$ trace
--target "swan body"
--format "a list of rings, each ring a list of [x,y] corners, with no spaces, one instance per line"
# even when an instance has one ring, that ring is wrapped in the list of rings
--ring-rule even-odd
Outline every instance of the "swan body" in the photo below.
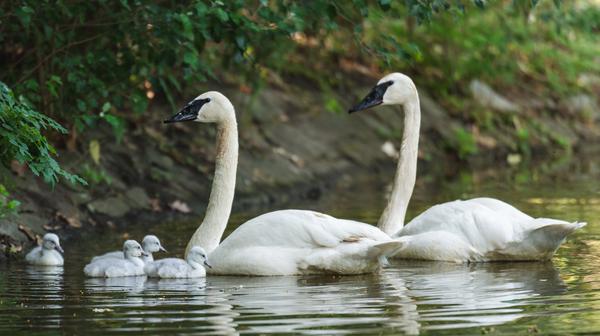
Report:
[[[145,263],[150,262],[154,260],[153,253],[161,251],[166,252],[166,249],[163,248],[157,236],[153,235],[146,235],[142,241],[142,248],[147,255],[141,258]],[[124,259],[124,255],[123,251],[114,251],[112,252],[108,252],[102,255],[93,257],[91,263],[101,259],[109,258]]]
[[[234,107],[228,99],[220,93],[212,91],[200,95],[189,103],[178,113],[164,123],[193,121],[207,123],[215,123],[217,127],[217,150],[215,175],[204,220],[193,235],[187,246],[187,254],[195,246],[202,246],[208,253],[213,267],[207,271],[212,274],[249,275],[287,275],[311,273],[323,273],[356,274],[374,272],[384,262],[385,256],[390,255],[401,246],[401,242],[392,240],[389,236],[377,228],[370,225],[336,218],[311,211],[285,210],[268,213],[250,220],[240,226],[219,245],[230,215],[234,195],[238,155],[238,134]]]
[[[392,73],[382,78],[369,94],[358,104],[349,111],[354,112],[380,105],[403,105],[405,116],[401,150],[391,195],[388,203],[378,223],[381,230],[403,242],[403,247],[397,251],[394,257],[416,259],[464,262],[471,261],[520,260],[549,260],[561,244],[569,234],[586,224],[546,218],[533,218],[505,202],[491,198],[479,198],[463,201],[459,200],[436,205],[422,213],[404,227],[404,221],[407,207],[414,188],[417,168],[420,119],[421,114],[418,93],[415,85],[409,77],[400,73]]]
[[[415,218],[394,236],[404,239],[405,245],[394,257],[409,259],[441,260],[458,262],[467,261],[520,260],[549,260],[569,234],[585,225],[585,223],[573,222],[547,218],[534,218],[506,203],[492,198],[477,198],[466,200],[458,200],[433,206]]]
[[[168,258],[162,259],[152,262],[146,263],[144,267],[144,271],[149,277],[160,278],[199,278],[207,276],[204,266],[211,267],[208,263],[205,251],[200,246],[195,246],[188,252],[186,260],[177,258]]]
[[[384,258],[402,247],[401,243],[393,240],[379,229],[373,226],[349,220],[338,219],[318,212],[298,210],[282,210],[261,215],[243,224],[231,234],[211,253],[210,257],[213,267],[209,272],[213,274],[262,275],[282,275],[324,273],[351,274],[360,274],[373,272],[378,269]]]
[[[114,277],[137,276],[145,275],[144,270],[144,262],[141,258],[145,254],[140,244],[133,240],[127,240],[123,246],[124,259],[112,258],[102,258],[91,262],[84,267],[84,273],[90,277],[104,277],[109,278]]]
[[[53,266],[59,266],[64,264],[64,260],[62,254],[60,254],[64,252],[60,245],[58,236],[52,233],[48,233],[44,235],[41,246],[36,247],[29,252],[26,256],[26,261],[30,264],[34,265]]]

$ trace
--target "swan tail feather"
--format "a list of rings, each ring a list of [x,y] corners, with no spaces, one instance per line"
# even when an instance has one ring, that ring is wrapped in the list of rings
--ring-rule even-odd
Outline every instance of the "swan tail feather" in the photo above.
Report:
[[[376,244],[370,247],[367,254],[370,258],[384,259],[389,256],[396,254],[400,250],[405,247],[406,243],[404,239],[395,239],[390,241]]]
[[[587,225],[587,222],[575,222],[571,223],[565,222],[561,222],[557,223],[551,223],[535,229],[531,231],[530,235],[542,235],[549,238],[560,239],[564,239],[568,235],[577,230]]]
[[[582,222],[575,222],[571,223],[567,222],[555,222],[540,227],[533,230],[528,234],[527,239],[538,247],[538,249],[548,251],[552,255],[569,234],[585,226],[588,223]]]

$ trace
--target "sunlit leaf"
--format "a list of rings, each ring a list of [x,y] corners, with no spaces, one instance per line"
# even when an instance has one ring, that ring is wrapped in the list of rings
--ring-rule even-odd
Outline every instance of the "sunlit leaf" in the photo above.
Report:
[[[94,163],[98,165],[100,162],[100,143],[96,140],[91,140],[89,143],[89,149],[90,155]]]

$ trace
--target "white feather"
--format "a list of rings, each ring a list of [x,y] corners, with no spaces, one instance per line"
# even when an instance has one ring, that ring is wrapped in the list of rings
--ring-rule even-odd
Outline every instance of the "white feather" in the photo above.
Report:
[[[161,278],[196,278],[205,277],[206,273],[205,268],[202,266],[207,264],[206,255],[202,248],[195,246],[188,252],[187,260],[176,258],[167,258],[147,263],[144,268],[144,272],[150,277]]]
[[[390,199],[379,221],[379,226],[383,231],[400,239],[405,244],[394,257],[417,259],[455,261],[530,260],[543,260],[550,259],[568,234],[584,226],[583,223],[544,218],[532,218],[507,203],[491,198],[478,198],[465,201],[454,201],[433,206],[403,227],[405,214],[414,187],[417,168],[419,131],[421,113],[418,93],[415,85],[408,76],[398,73],[392,73],[381,79],[378,83],[386,87],[382,99],[383,105],[403,105],[405,117],[400,156]],[[370,106],[362,102],[353,111]]]
[[[93,261],[84,267],[84,272],[87,276],[94,277],[115,277],[136,276],[145,275],[143,267],[144,267],[144,263],[140,257],[144,254],[140,244],[132,240],[126,240],[123,246],[124,259],[112,258],[103,258]]]
[[[377,228],[370,225],[336,218],[311,211],[290,210],[276,211],[259,216],[241,225],[219,245],[220,240],[226,227],[232,205],[235,188],[238,153],[238,135],[234,109],[230,101],[223,95],[217,92],[207,92],[198,97],[183,110],[170,120],[174,121],[193,118],[199,122],[216,123],[218,127],[216,169],[210,196],[204,219],[188,243],[187,254],[194,246],[202,246],[209,254],[209,259],[213,267],[207,272],[218,274],[269,275],[286,275],[312,273],[358,274],[372,272],[378,269],[386,257],[402,246],[401,242],[392,242],[390,237]]]
[[[26,261],[30,264],[36,265],[53,266],[59,266],[64,264],[64,260],[62,254],[58,250],[62,251],[62,248],[60,246],[59,239],[57,235],[52,233],[48,233],[43,236],[42,245],[34,248],[26,255]]]

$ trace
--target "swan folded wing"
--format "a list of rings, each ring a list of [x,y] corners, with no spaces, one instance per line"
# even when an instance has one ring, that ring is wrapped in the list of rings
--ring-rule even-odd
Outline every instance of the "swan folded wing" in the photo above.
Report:
[[[532,219],[532,217],[524,213],[515,207],[505,202],[501,201],[497,199],[485,197],[481,197],[463,201],[466,205],[478,204],[483,206],[506,218],[510,219],[513,222],[524,222]]]
[[[102,259],[109,258],[124,259],[124,255],[122,251],[111,251],[113,252],[108,252],[102,255],[93,257],[91,261],[93,262],[97,260]]]
[[[85,266],[84,268],[84,272],[87,276],[96,277],[117,277],[126,276],[143,275],[144,273],[143,268],[130,261],[123,259],[118,259],[106,258],[104,259],[100,259]]]
[[[498,212],[500,207],[491,208],[487,205],[495,203],[485,199],[475,199],[466,201],[457,200],[433,206],[415,218],[401,230],[397,236],[405,236],[421,234],[429,232],[445,232],[460,237],[479,251],[484,251],[502,246],[503,242],[511,241],[515,235],[515,228],[522,224],[523,217],[515,217]]]
[[[521,241],[523,237],[523,226],[532,219],[516,210],[509,211],[510,206],[500,201],[483,198],[464,201],[453,201],[434,206],[419,215],[399,232],[398,237],[419,237],[410,243],[408,248],[399,253],[397,257],[443,260],[480,260],[490,253],[509,249],[513,242]],[[436,246],[442,243],[442,247]]]
[[[366,238],[379,241],[386,241],[391,239],[376,227],[353,221],[339,219],[313,211],[295,210],[280,210],[261,215],[243,224],[222,242],[223,248],[230,246],[237,248],[245,246],[251,247],[262,246],[274,246],[302,248],[328,247],[333,248],[344,242],[351,243]]]
[[[31,250],[26,256],[26,260],[31,263],[32,262],[36,261],[37,259],[41,258],[41,252],[42,248],[39,246]]]
[[[357,243],[364,239],[383,242],[390,241],[389,237],[379,229],[373,226],[351,220],[339,219],[329,216],[324,217],[316,216],[318,219],[315,221],[308,221],[305,226],[312,240],[313,246],[329,247],[332,248],[344,243]]]

